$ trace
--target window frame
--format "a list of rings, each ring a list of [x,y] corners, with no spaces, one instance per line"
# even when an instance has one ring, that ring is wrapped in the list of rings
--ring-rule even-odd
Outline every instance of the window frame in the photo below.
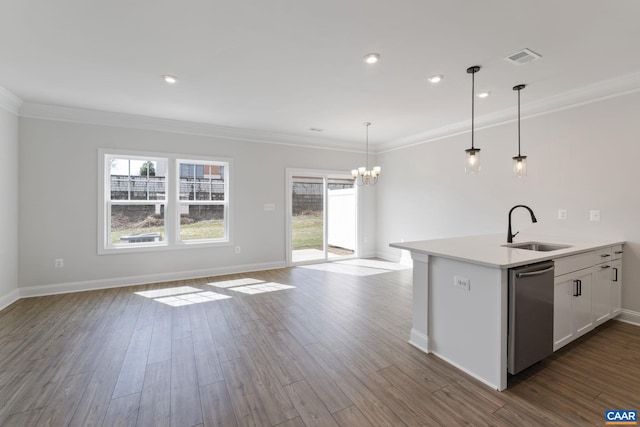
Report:
[[[232,187],[231,183],[233,168],[232,159],[221,157],[158,152],[150,151],[137,151],[100,148],[98,152],[98,198],[97,251],[99,255],[108,254],[144,252],[227,246],[233,245],[232,236]],[[224,165],[224,201],[216,201],[210,204],[224,204],[224,226],[225,238],[180,240],[180,209],[181,203],[179,191],[180,181],[179,163]],[[111,200],[110,163],[111,158],[125,158],[139,160],[166,161],[165,200]],[[111,244],[111,208],[114,203],[118,205],[123,204],[137,205],[164,204],[164,240],[157,242],[131,243],[125,246]],[[206,200],[202,201],[194,200],[197,204],[208,204]]]
[[[197,245],[204,244],[225,243],[229,242],[229,215],[230,210],[229,203],[229,177],[230,163],[228,160],[212,159],[205,159],[195,156],[186,156],[189,158],[175,158],[175,179],[176,195],[175,236],[176,244],[181,245]],[[209,165],[224,166],[224,200],[184,200],[180,199],[180,164]],[[180,219],[180,206],[199,205],[223,206],[224,220],[224,238],[182,240],[180,236],[181,226]]]

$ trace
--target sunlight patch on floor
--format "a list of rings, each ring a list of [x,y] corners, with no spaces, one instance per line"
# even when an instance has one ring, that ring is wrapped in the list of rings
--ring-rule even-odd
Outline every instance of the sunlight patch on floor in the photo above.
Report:
[[[349,260],[327,263],[299,266],[297,268],[302,268],[356,276],[367,276],[403,270],[412,268],[402,264],[384,261],[367,259],[352,259],[354,260]]]
[[[147,291],[133,292],[137,295],[145,297],[161,303],[176,307],[181,306],[232,298],[233,297],[229,296],[188,286],[183,286],[179,287],[175,287]]]
[[[271,282],[267,282],[263,280],[248,278],[238,279],[226,281],[207,283],[208,285],[227,289],[247,294],[256,294],[281,290],[295,288],[295,286],[288,285]]]
[[[135,292],[135,294],[148,298],[155,298],[166,297],[175,295],[199,292],[203,291],[200,289],[188,286],[182,286],[180,287],[176,287],[145,291]]]
[[[216,293],[208,291],[204,291],[206,292],[193,293],[167,297],[154,299],[155,301],[172,306],[181,306],[213,301],[232,298],[231,296]]]
[[[220,288],[228,288],[256,284],[263,283],[265,281],[251,278],[239,278],[241,279],[236,279],[224,281],[207,283],[207,285],[214,286]]]
[[[277,291],[287,289],[295,288],[295,286],[288,285],[270,282],[266,282],[264,283],[251,285],[231,288],[230,290],[239,292],[247,294],[257,294],[261,293]]]

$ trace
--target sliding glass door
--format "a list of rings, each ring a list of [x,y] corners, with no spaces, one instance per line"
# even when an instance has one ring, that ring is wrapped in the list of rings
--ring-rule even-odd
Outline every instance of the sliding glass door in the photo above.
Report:
[[[287,174],[288,186],[288,265],[322,262],[353,257],[357,250],[357,190],[350,175],[318,171],[302,170],[288,170]]]

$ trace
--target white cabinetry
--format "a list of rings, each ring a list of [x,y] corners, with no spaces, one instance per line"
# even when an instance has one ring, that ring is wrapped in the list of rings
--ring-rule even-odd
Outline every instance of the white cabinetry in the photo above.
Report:
[[[615,246],[612,251],[611,272],[612,279],[611,284],[611,316],[614,317],[618,315],[621,311],[622,278],[622,246]]]
[[[593,311],[593,319],[595,326],[603,323],[611,317],[612,293],[611,289],[612,285],[611,274],[611,263],[605,263],[595,267],[592,307]]]
[[[554,295],[554,351],[577,338],[593,328],[592,311],[592,296],[593,268],[586,269],[556,277],[554,283],[555,288]]]
[[[599,325],[616,316],[621,310],[621,266],[622,246],[618,245],[563,258],[556,259],[556,275],[554,281],[555,290],[554,295],[554,351],[574,340]]]
[[[592,304],[594,326],[598,326],[611,318],[611,299],[612,295],[611,290],[612,282],[611,265],[610,261],[611,255],[611,248],[606,248],[595,252],[601,263],[595,266],[594,277],[593,299]]]

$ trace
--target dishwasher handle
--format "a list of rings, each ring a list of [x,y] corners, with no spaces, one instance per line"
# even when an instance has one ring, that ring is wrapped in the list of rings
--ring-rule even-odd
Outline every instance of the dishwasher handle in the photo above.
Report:
[[[552,266],[542,270],[531,271],[531,272],[516,273],[516,277],[519,278],[535,276],[543,274],[554,270],[555,266]]]

